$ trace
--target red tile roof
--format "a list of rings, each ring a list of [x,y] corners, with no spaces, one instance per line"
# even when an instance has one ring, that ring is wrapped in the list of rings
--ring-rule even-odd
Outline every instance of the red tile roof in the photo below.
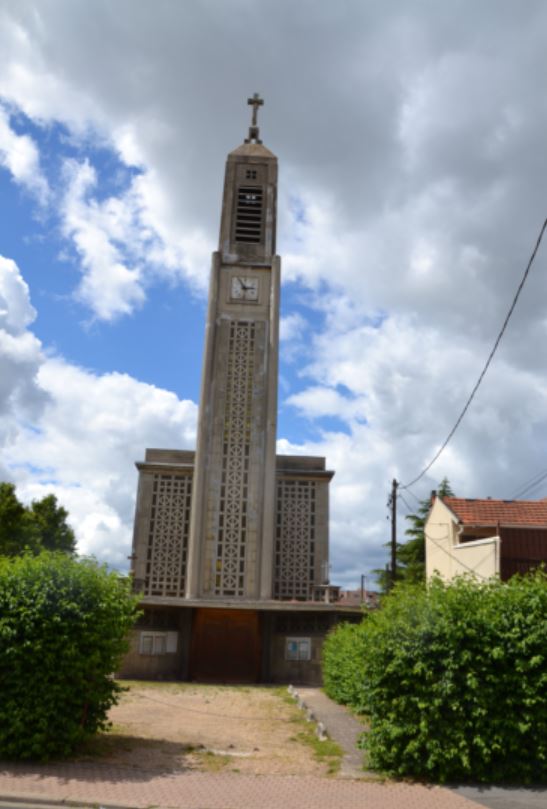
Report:
[[[467,499],[452,497],[440,498],[464,525],[483,526],[495,526],[499,524],[509,526],[547,526],[547,498],[538,501],[518,500]]]

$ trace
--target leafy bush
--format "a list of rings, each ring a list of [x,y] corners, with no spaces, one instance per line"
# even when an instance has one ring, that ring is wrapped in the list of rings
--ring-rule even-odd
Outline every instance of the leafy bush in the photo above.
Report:
[[[360,713],[365,709],[363,681],[362,675],[365,650],[365,635],[363,631],[363,624],[342,623],[338,626],[326,637],[323,647],[323,679],[325,692],[333,699],[342,704],[349,705]]]
[[[505,584],[494,580],[482,585],[463,577],[448,585],[435,580],[427,590],[417,587],[397,587],[380,610],[368,616],[361,627],[360,670],[352,663],[359,684],[344,687],[344,693],[358,695],[349,704],[369,715],[370,731],[362,738],[373,767],[401,776],[425,777],[436,780],[519,781],[541,781],[547,779],[547,576],[540,572],[523,578],[515,577]]]
[[[81,741],[105,726],[108,709],[115,703],[120,689],[111,676],[126,648],[126,636],[136,616],[136,599],[131,595],[128,581],[89,560],[77,560],[60,553],[45,552],[37,556],[28,555],[0,560],[0,757],[42,759],[69,754]]]

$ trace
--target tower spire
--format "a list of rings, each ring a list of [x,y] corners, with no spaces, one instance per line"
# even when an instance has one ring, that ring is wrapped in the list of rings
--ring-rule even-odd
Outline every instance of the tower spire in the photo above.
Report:
[[[245,139],[245,143],[249,143],[253,142],[258,144],[262,143],[259,136],[259,128],[257,124],[257,118],[258,108],[264,104],[264,100],[260,98],[259,94],[255,92],[253,96],[247,100],[248,105],[253,107],[251,126],[249,128],[248,138]]]

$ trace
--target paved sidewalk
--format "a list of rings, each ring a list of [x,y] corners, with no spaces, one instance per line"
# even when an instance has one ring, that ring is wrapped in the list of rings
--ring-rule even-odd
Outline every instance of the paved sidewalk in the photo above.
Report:
[[[338,805],[348,809],[459,809],[478,809],[478,805],[443,788],[399,783],[385,784],[345,779],[287,776],[252,776],[187,772],[166,774],[151,771],[82,763],[37,765],[4,764],[0,768],[0,801],[11,798],[26,799],[29,803],[38,798],[52,802],[67,802],[93,804],[108,807],[121,806],[139,809],[152,806],[179,809],[332,809]]]
[[[318,721],[322,722],[326,729],[328,735],[333,741],[337,742],[344,751],[340,775],[348,777],[360,777],[364,776],[363,765],[363,751],[357,748],[358,737],[364,732],[364,726],[344,707],[334,702],[319,688],[303,687],[297,687],[297,692],[307,707],[311,709]]]
[[[547,788],[543,786],[511,787],[480,785],[464,785],[453,787],[455,792],[490,809],[547,809]]]

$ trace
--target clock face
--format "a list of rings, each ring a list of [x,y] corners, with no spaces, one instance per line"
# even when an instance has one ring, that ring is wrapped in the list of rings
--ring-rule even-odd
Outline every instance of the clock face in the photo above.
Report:
[[[231,299],[239,301],[258,301],[258,278],[254,277],[234,276],[231,281]]]

